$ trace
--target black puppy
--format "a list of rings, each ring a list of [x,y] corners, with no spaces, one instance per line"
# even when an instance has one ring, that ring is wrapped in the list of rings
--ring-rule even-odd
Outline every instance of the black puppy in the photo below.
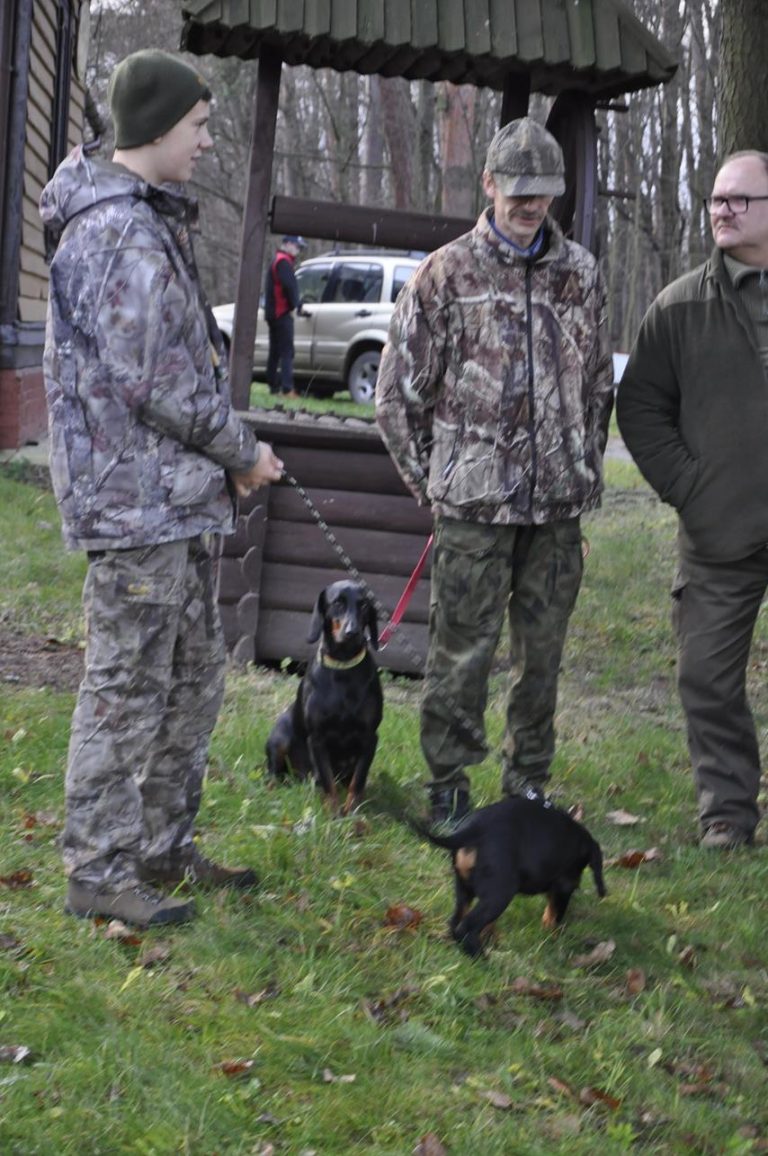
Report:
[[[378,739],[377,731],[382,715],[382,695],[379,673],[369,648],[378,649],[378,631],[376,609],[361,585],[344,579],[327,587],[319,594],[310,625],[307,641],[321,643],[300,683],[294,704],[277,719],[266,745],[268,772],[280,778],[291,772],[302,778],[312,775],[325,793],[334,812],[339,811],[338,782],[348,788],[342,814],[348,814],[362,798]]]
[[[518,797],[509,797],[473,812],[452,833],[440,834],[417,822],[412,823],[416,831],[431,842],[452,852],[456,895],[456,908],[449,922],[450,934],[473,959],[483,954],[482,939],[516,894],[548,894],[548,902],[542,921],[545,927],[553,928],[562,921],[573,892],[578,888],[583,870],[589,865],[593,873],[598,895],[602,898],[606,893],[602,873],[602,853],[599,845],[585,828],[567,813],[549,804]]]

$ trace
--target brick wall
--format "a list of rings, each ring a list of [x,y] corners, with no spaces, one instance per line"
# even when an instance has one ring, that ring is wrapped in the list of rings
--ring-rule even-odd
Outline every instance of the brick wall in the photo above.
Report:
[[[47,415],[42,370],[39,366],[25,369],[12,369],[0,370],[0,449],[14,449],[30,443],[36,443],[47,435]]]

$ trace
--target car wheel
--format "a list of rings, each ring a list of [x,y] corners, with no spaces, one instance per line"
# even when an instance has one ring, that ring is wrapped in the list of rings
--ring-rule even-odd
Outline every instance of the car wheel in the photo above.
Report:
[[[365,351],[358,355],[351,364],[347,376],[347,387],[352,398],[355,402],[363,404],[373,402],[374,398],[376,381],[381,353],[380,349],[374,348]]]

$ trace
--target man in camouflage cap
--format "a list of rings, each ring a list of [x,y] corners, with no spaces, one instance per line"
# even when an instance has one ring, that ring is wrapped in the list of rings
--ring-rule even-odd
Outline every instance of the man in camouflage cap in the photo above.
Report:
[[[87,636],[86,667],[72,723],[67,774],[63,857],[68,878],[67,911],[79,916],[107,916],[140,926],[182,922],[194,915],[191,899],[164,894],[151,883],[175,886],[182,881],[243,888],[256,882],[253,870],[223,867],[202,856],[193,840],[210,739],[223,695],[225,653],[214,588],[209,537],[234,529],[233,491],[243,494],[279,478],[282,464],[232,409],[221,338],[200,289],[190,238],[195,206],[181,186],[212,141],[207,129],[211,94],[197,70],[166,52],[142,51],[126,58],[114,71],[109,90],[117,146],[111,162],[95,160],[79,146],[60,166],[40,199],[43,220],[60,238],[51,269],[44,370],[51,442],[51,473],[67,547],[87,550],[89,565],[83,594]]]
[[[435,523],[429,648],[421,718],[421,744],[431,775],[429,784],[433,822],[455,821],[471,808],[467,767],[482,762],[487,753],[484,716],[491,667],[506,614],[510,632],[510,677],[502,755],[502,792],[542,799],[553,755],[557,678],[568,622],[582,578],[580,515],[598,506],[602,489],[602,458],[613,397],[612,360],[606,343],[604,294],[594,257],[564,236],[548,212],[554,198],[565,192],[563,154],[555,139],[535,120],[523,117],[504,126],[490,142],[482,181],[491,203],[473,229],[425,259],[399,296],[378,374],[376,404],[379,427],[399,472],[419,502],[431,505]]]

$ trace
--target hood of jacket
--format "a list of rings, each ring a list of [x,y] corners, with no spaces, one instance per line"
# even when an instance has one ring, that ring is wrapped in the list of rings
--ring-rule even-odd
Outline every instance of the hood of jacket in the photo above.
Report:
[[[122,198],[145,200],[165,216],[180,218],[196,215],[197,203],[185,194],[183,185],[168,184],[155,187],[123,165],[89,156],[82,145],[78,145],[60,165],[42,192],[39,207],[41,218],[57,241],[68,224],[82,213],[103,203]]]

